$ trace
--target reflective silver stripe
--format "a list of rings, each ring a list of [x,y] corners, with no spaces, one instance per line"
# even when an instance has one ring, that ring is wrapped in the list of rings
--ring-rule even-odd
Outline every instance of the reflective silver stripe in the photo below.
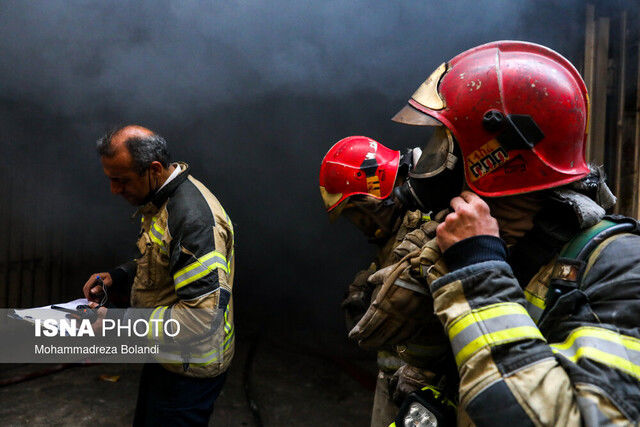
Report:
[[[203,355],[189,355],[188,359],[188,363],[207,365],[217,361],[222,352],[217,349]],[[184,359],[182,355],[177,353],[164,352],[160,352],[157,358],[160,362],[171,362],[184,363]]]
[[[542,316],[543,310],[528,301],[526,301],[526,303],[525,307],[527,311],[536,324],[537,324],[541,316]]]
[[[530,292],[525,289],[524,293],[526,301],[526,305],[525,306],[528,312],[537,324],[546,306],[544,299]]]
[[[162,342],[164,339],[164,326],[163,322],[164,314],[168,307],[169,306],[157,306],[153,311],[150,317],[150,321],[159,320],[159,322],[150,322],[149,326],[149,330],[148,337],[151,340],[156,339]],[[157,329],[158,335],[155,337],[156,327]]]
[[[456,335],[451,341],[451,343],[454,354],[458,353],[467,345],[480,337],[489,333],[493,333],[521,326],[535,326],[531,319],[528,315],[516,314],[510,314],[488,319],[471,324]]]
[[[551,344],[552,350],[575,363],[582,358],[586,358],[614,368],[640,379],[640,340],[602,328],[590,327],[581,327],[572,331],[563,343]]]
[[[233,327],[231,323],[228,320],[229,306],[228,303],[224,312],[224,318],[225,322],[224,331],[227,336],[231,331]]]
[[[164,233],[162,229],[157,224],[157,218],[154,217],[150,226],[149,235],[150,233],[150,239],[159,246],[161,251],[166,254],[167,252],[166,246],[163,240]]]
[[[405,281],[401,279],[397,279],[394,283],[395,285],[415,292],[421,294],[425,295],[429,295],[429,293],[422,287],[418,285]]]
[[[473,310],[455,320],[449,327],[447,331],[458,366],[462,364],[473,354],[482,348],[488,346],[493,346],[525,339],[536,339],[545,340],[522,305],[514,303],[500,303]]]
[[[157,229],[155,221],[152,226],[150,228],[150,233],[157,239],[161,241],[162,241],[163,235],[164,234]]]
[[[215,270],[215,268],[219,268],[228,273],[229,269],[225,258],[217,252],[213,251],[199,258],[194,262],[174,274],[174,284],[176,290],[209,274]]]

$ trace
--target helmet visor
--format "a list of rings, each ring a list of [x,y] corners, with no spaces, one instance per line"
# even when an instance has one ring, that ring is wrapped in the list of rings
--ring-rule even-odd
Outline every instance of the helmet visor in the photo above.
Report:
[[[454,150],[454,143],[453,138],[449,130],[443,126],[437,126],[431,137],[422,150],[422,153],[414,167],[408,174],[414,178],[428,178],[436,175],[447,169],[453,169],[457,157],[453,154]]]

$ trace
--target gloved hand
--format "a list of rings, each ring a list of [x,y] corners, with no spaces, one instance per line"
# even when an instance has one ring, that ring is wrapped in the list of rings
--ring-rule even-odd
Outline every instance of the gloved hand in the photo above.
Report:
[[[435,386],[438,380],[438,376],[434,373],[427,370],[423,370],[410,365],[402,365],[393,375],[389,383],[389,394],[395,403],[399,406],[410,393],[419,390],[428,385]]]
[[[412,264],[417,271],[419,271],[419,275],[426,279],[427,286],[437,279],[445,275],[448,271],[435,237],[422,246],[420,253],[416,258],[412,259]]]
[[[393,253],[397,260],[401,259],[409,253],[421,248],[424,244],[435,236],[436,230],[439,223],[435,221],[429,221],[424,223],[418,228],[406,234],[401,243],[394,249]]]
[[[429,293],[424,280],[414,275],[416,269],[412,267],[412,263],[419,260],[420,250],[416,250],[408,254],[397,263],[378,271],[369,278],[369,282],[374,285],[381,285],[379,291],[363,317],[351,331],[349,337],[358,341],[359,345],[364,348],[381,348],[385,346],[391,346],[406,341],[422,329],[424,325],[433,324],[434,315],[432,298]]]
[[[367,278],[376,271],[376,264],[372,262],[367,270],[362,270],[357,273],[353,281],[349,286],[345,294],[345,298],[341,304],[341,308],[344,310],[346,327],[348,331],[352,329],[364,315],[371,301],[372,289],[372,285],[367,283]]]

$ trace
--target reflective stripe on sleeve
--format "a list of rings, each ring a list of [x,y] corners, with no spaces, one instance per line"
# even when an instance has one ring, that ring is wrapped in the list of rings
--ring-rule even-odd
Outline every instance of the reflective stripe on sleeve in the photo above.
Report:
[[[177,290],[213,272],[215,268],[220,268],[228,274],[229,270],[225,257],[218,252],[212,251],[200,257],[194,262],[188,265],[174,274],[174,281],[175,289]]]
[[[149,319],[149,328],[148,339],[153,340],[154,338],[162,342],[164,338],[164,325],[163,323],[165,311],[167,310],[168,306],[158,306],[153,310]],[[156,329],[157,329],[157,336],[154,337]]]
[[[622,371],[640,380],[640,340],[602,328],[592,327],[581,327],[572,331],[563,343],[551,344],[552,351],[575,363],[582,358],[587,358],[602,364]]]
[[[526,301],[526,310],[536,323],[537,323],[545,309],[546,305],[544,300],[533,294],[525,290],[524,293]]]
[[[500,303],[473,310],[455,320],[448,329],[448,334],[456,360],[457,366],[461,365],[480,349],[489,346],[494,346],[527,339],[538,339],[545,340],[524,307],[516,303]]]

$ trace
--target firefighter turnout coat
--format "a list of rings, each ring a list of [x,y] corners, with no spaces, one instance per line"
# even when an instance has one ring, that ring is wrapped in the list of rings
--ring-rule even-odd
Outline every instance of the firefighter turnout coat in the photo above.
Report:
[[[448,334],[460,375],[458,424],[538,426],[619,425],[637,425],[640,419],[640,238],[635,220],[616,218],[612,222],[602,221],[604,212],[585,221],[580,215],[594,206],[579,210],[579,194],[565,195],[564,200],[541,211],[531,232],[507,252],[500,239],[489,236],[479,236],[459,242],[443,254],[450,273],[430,283],[436,312]],[[617,222],[629,224],[623,232],[610,233],[599,239],[592,238],[599,231]],[[570,253],[572,249],[582,249],[593,241],[583,260]],[[567,225],[578,222],[576,229]]]
[[[117,268],[112,274],[113,282],[133,279],[130,294],[131,306],[137,310],[128,310],[126,316],[140,318],[142,312],[148,321],[156,319],[167,323],[167,319],[174,319],[181,325],[181,333],[175,337],[175,341],[197,336],[196,343],[189,346],[193,351],[180,354],[161,353],[159,359],[169,371],[193,377],[215,377],[228,368],[234,353],[233,301],[232,294],[234,271],[234,238],[231,220],[215,196],[200,182],[189,175],[188,164],[178,163],[182,171],[155,194],[150,202],[139,208],[141,216],[141,227],[137,243],[139,254],[134,263],[128,263]],[[159,341],[168,340],[167,336],[159,337]]]

